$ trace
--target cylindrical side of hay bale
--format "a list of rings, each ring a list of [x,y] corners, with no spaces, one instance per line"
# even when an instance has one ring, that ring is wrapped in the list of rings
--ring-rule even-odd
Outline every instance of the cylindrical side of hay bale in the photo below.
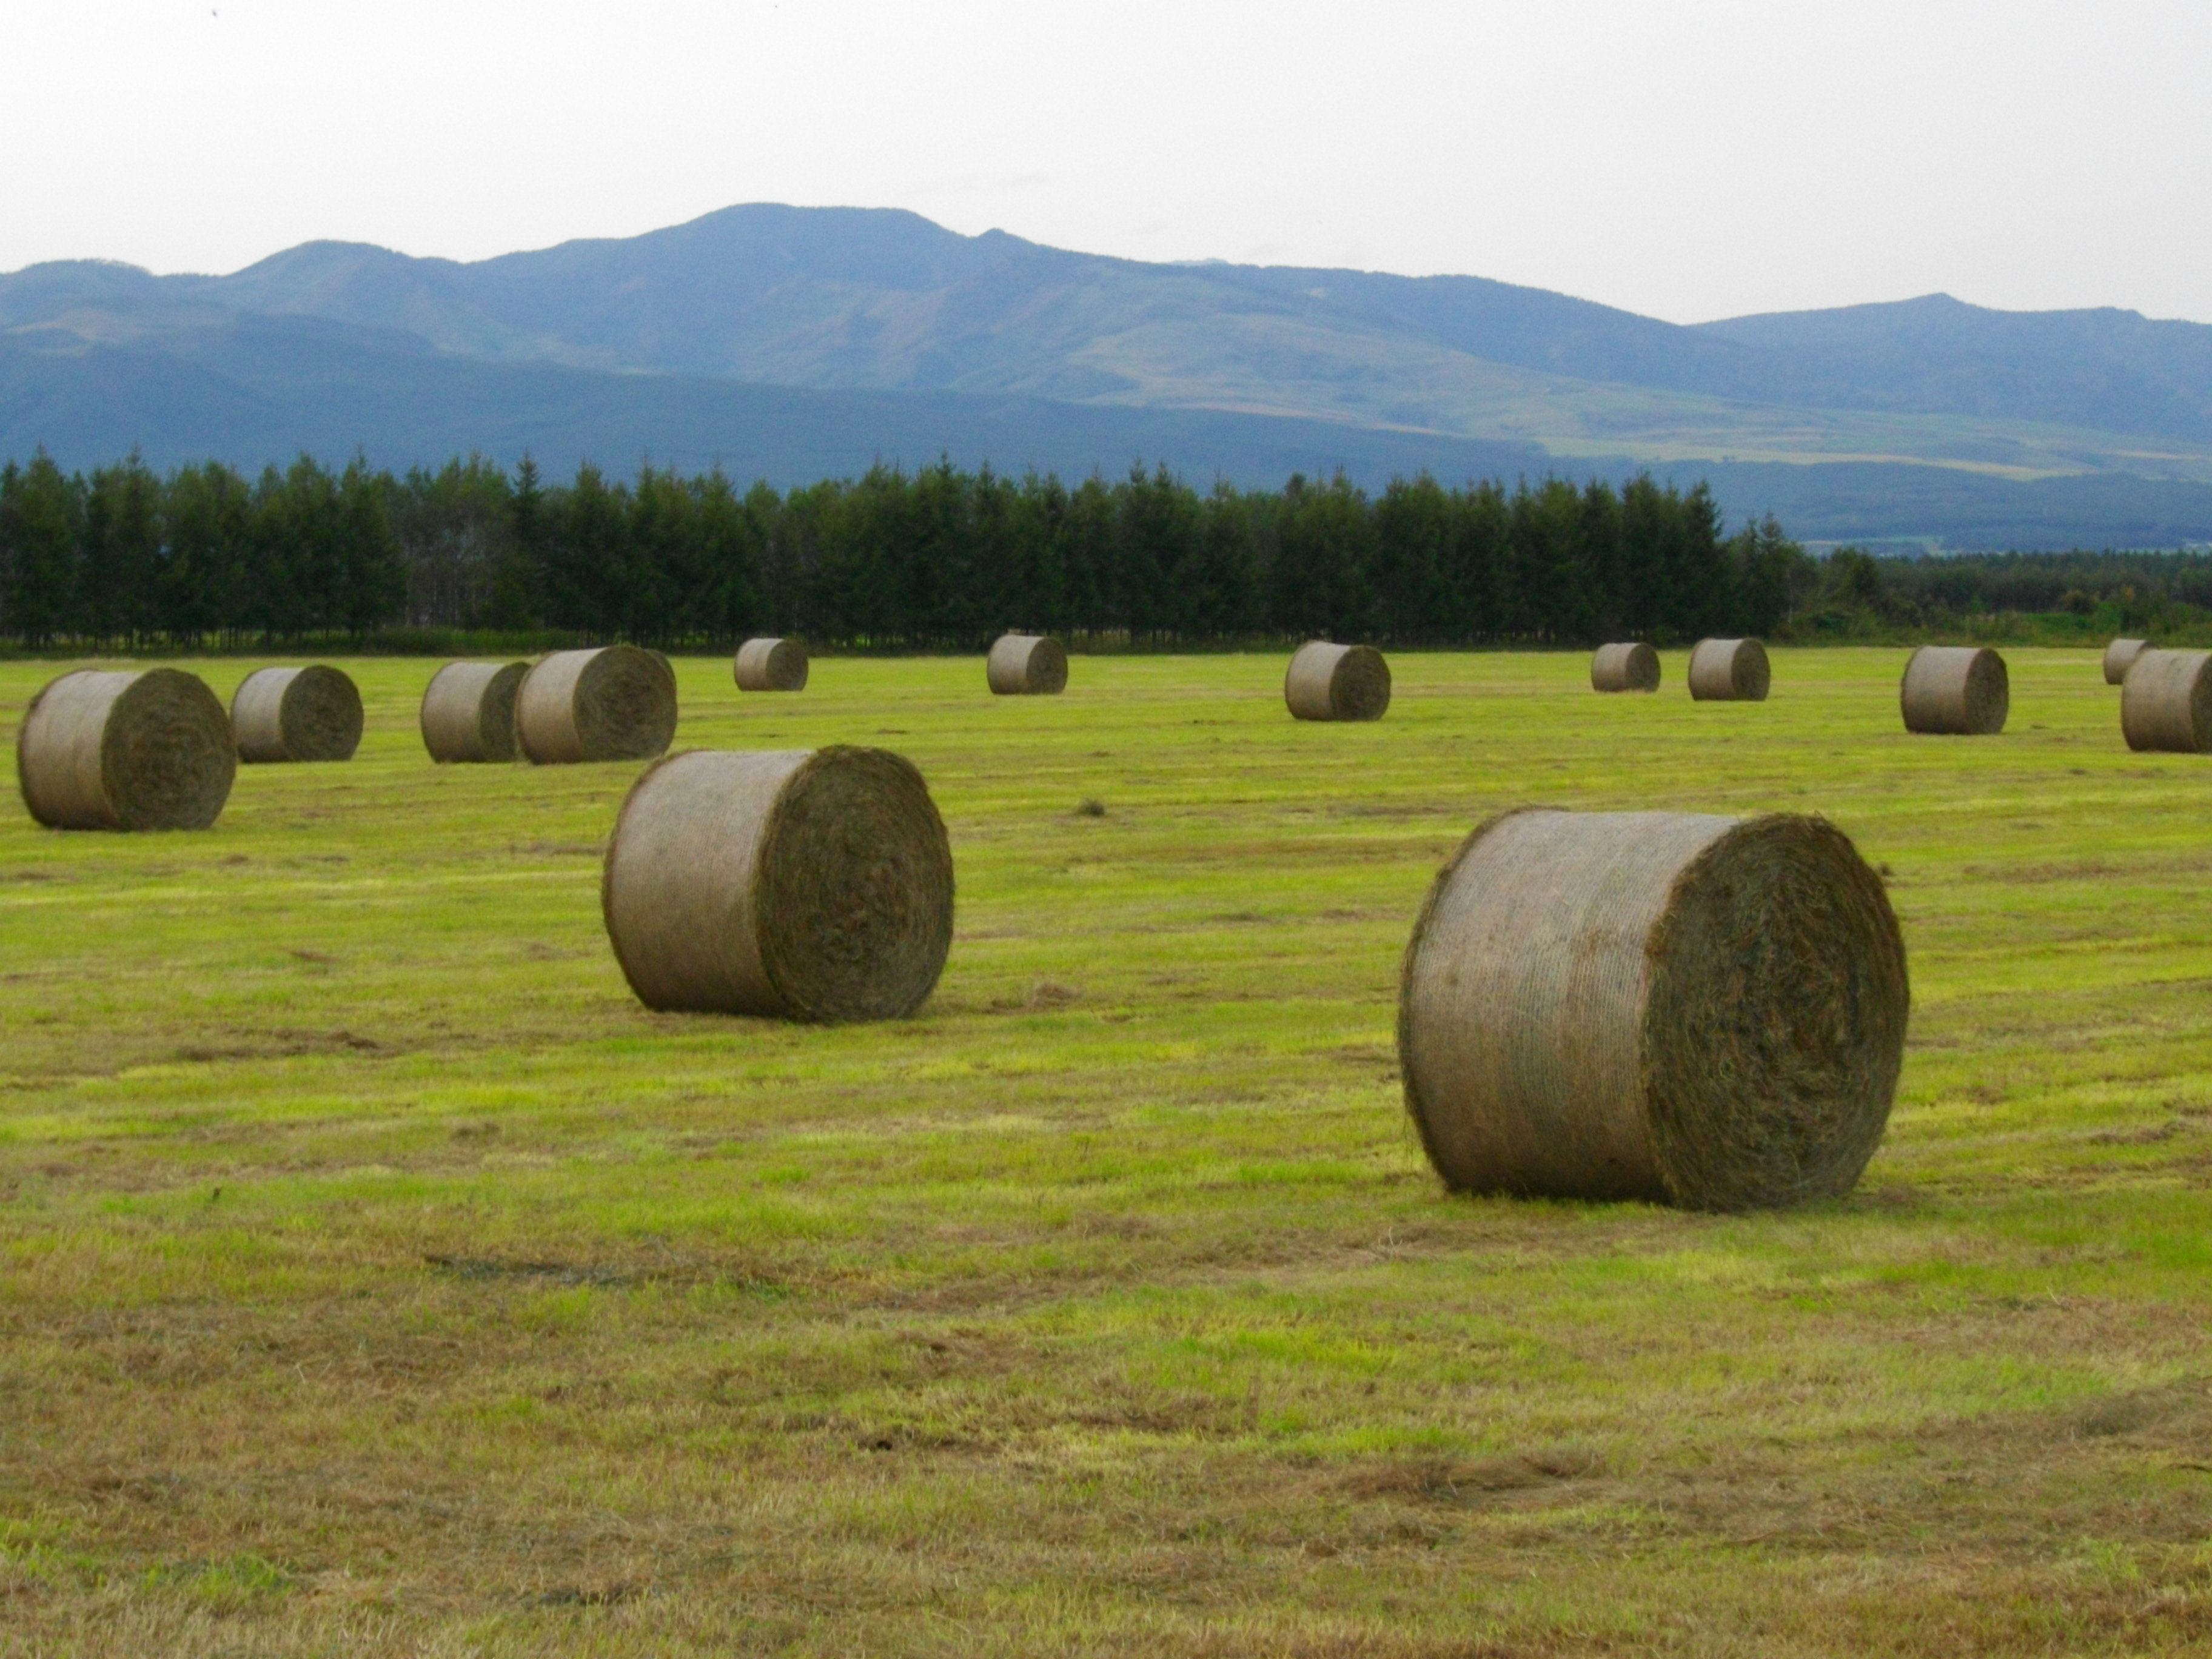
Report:
[[[629,793],[605,859],[602,911],[615,953],[633,990],[648,1007],[836,1022],[899,1018],[917,1008],[934,988],[950,948],[953,916],[953,868],[946,831],[918,771],[902,757],[879,749],[836,746],[812,751],[685,751],[650,768]]]
[[[809,660],[804,647],[797,640],[784,638],[757,638],[744,641],[737,651],[733,665],[734,683],[741,691],[803,691],[808,681]]]
[[[1923,646],[1912,652],[1900,681],[1900,708],[1908,732],[1927,734],[1993,735],[2002,732],[2008,712],[2008,676],[2004,660],[1997,652],[1987,647]]]
[[[1055,637],[1010,634],[1000,636],[991,647],[987,660],[987,682],[994,695],[1057,695],[1065,690],[1069,669],[1065,648]]]
[[[438,763],[508,762],[516,758],[515,709],[518,690],[530,667],[526,662],[495,663],[455,661],[441,667],[426,689],[420,710],[420,727],[428,754]]]
[[[2136,750],[2201,753],[2212,750],[2212,652],[2147,649],[2136,657],[2124,681],[2121,706],[2123,732],[2130,749]]]
[[[1764,702],[1770,690],[1771,671],[1763,644],[1756,639],[1708,639],[1698,641],[1691,653],[1686,677],[1692,697],[1696,700]]]
[[[229,714],[240,761],[252,763],[349,760],[357,749],[363,726],[363,708],[356,686],[343,671],[319,665],[303,667],[269,667],[249,674],[234,690]]]
[[[1435,879],[1403,957],[1398,1035],[1406,1100],[1437,1170],[1454,1189],[1596,1198],[1642,1198],[1718,1210],[1784,1204],[1848,1190],[1880,1141],[1899,1073],[1909,1002],[1904,944],[1881,881],[1842,834],[1819,818],[1781,815],[1743,820],[1671,813],[1584,813],[1534,809],[1494,818],[1472,834]]]
[[[2104,681],[2110,685],[2124,685],[2129,670],[2137,657],[2146,651],[2154,648],[2150,641],[2143,639],[2116,638],[2108,644],[2102,659]]]
[[[51,828],[132,830],[206,829],[218,817],[234,781],[237,760],[229,720],[219,699],[198,677],[173,668],[142,671],[77,671],[56,678],[32,698],[19,732],[16,754],[20,791],[33,819]]]
[[[653,758],[666,751],[678,724],[677,687],[672,666],[661,653],[627,645],[553,653],[533,665],[520,684],[515,702],[518,746],[532,762],[541,764]]]
[[[1591,669],[1592,689],[1600,692],[1655,692],[1659,687],[1661,674],[1658,654],[1648,643],[1627,642],[1601,645],[1594,654]]]
[[[1303,644],[1294,653],[1286,669],[1284,690],[1286,705],[1295,718],[1310,720],[1371,720],[1382,718],[1389,708],[1393,684],[1386,659],[1375,647],[1316,641]]]

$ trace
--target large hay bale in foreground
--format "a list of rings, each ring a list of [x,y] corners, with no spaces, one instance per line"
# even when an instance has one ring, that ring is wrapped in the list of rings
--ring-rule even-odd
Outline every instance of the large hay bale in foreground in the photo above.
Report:
[[[629,793],[605,857],[602,910],[616,955],[633,990],[648,1007],[836,1022],[899,1018],[918,1007],[936,984],[950,947],[953,917],[953,868],[946,831],[919,773],[905,758],[880,749],[836,746],[811,751],[686,751],[650,768]]]
[[[2123,686],[2121,712],[2124,735],[2130,750],[2191,753],[2212,751],[2212,652],[2148,649],[2138,654],[2128,672]]]
[[[252,763],[331,762],[349,760],[358,746],[363,726],[363,708],[356,686],[343,671],[320,665],[303,667],[269,667],[248,674],[234,693],[229,714],[240,761]]]
[[[1754,639],[1708,639],[1698,641],[1692,653],[1686,678],[1693,700],[1762,702],[1767,697],[1771,673],[1762,642]]]
[[[1904,723],[1909,732],[1928,734],[1993,735],[2002,732],[2008,713],[2008,676],[2004,660],[1997,652],[1987,647],[1923,646],[1911,653],[1900,681],[1900,706]]]
[[[1285,672],[1284,695],[1290,711],[1297,719],[1310,720],[1373,720],[1383,717],[1390,701],[1392,684],[1389,666],[1381,653],[1371,647],[1345,645],[1317,641],[1306,642],[1294,653]]]
[[[515,710],[519,689],[531,665],[527,662],[495,663],[458,661],[443,665],[426,688],[420,711],[421,731],[430,757],[440,763],[512,762],[517,756]]]
[[[1742,820],[1673,813],[1586,813],[1535,809],[1495,817],[1473,833],[1435,879],[1403,957],[1398,1030],[1406,1101],[1437,1170],[1454,1189],[1609,1199],[1642,1198],[1714,1210],[1779,1205],[1847,1191],[1881,1139],[1899,1075],[1909,1005],[1905,949],[1881,883],[1842,834],[1819,818],[1781,815]]]
[[[1600,692],[1656,692],[1661,682],[1661,665],[1656,652],[1649,643],[1626,642],[1601,645],[1595,653],[1591,665],[1592,689]]]
[[[991,647],[987,660],[987,682],[994,695],[1058,695],[1065,690],[1068,673],[1066,653],[1061,643],[1053,637],[1009,633],[1000,637]]]
[[[627,645],[552,653],[532,667],[519,687],[516,706],[517,740],[521,751],[539,764],[644,759],[663,755],[672,739],[678,721],[677,686],[672,665],[661,653]]]
[[[808,681],[809,660],[804,647],[796,640],[786,638],[757,638],[744,641],[737,651],[733,665],[734,683],[741,691],[803,691]]]
[[[207,829],[219,815],[234,781],[238,758],[228,717],[218,698],[197,675],[167,668],[142,671],[75,671],[49,682],[30,702],[17,738],[18,787],[33,819],[49,828],[132,830]]]
[[[2111,685],[2124,685],[2129,670],[2139,655],[2153,648],[2151,642],[2143,639],[2116,638],[2109,643],[2103,655],[2102,665],[2105,682]]]

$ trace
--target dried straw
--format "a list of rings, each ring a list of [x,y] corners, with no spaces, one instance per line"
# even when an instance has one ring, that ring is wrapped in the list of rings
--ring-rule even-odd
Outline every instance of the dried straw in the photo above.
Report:
[[[2116,638],[2109,643],[2103,655],[2102,665],[2105,682],[2111,686],[2124,684],[2129,669],[2139,655],[2154,647],[2148,640]]]
[[[2124,735],[2130,750],[2191,753],[2212,751],[2212,652],[2153,649],[2139,653],[2127,672],[2122,692],[2121,715]]]
[[[1291,713],[1297,719],[1310,720],[1371,720],[1382,718],[1389,707],[1393,683],[1386,660],[1376,648],[1316,641],[1304,643],[1294,653],[1285,673],[1285,698]]]
[[[229,714],[240,761],[251,763],[327,762],[349,760],[358,746],[363,726],[362,704],[355,683],[342,671],[325,665],[263,668],[248,675],[234,690]]]
[[[1907,731],[1926,734],[1995,735],[2002,730],[2008,711],[2008,678],[2005,661],[1996,651],[1985,647],[1923,646],[1912,652],[1900,682],[1900,708]]]
[[[1692,650],[1687,672],[1688,687],[1694,700],[1764,702],[1769,692],[1771,673],[1767,657],[1760,641],[1708,639],[1698,641]]]
[[[686,751],[649,768],[629,793],[605,858],[602,909],[616,955],[635,993],[648,1007],[838,1022],[899,1018],[917,1009],[935,986],[950,948],[953,916],[953,868],[946,831],[918,771],[903,757],[883,750],[836,746],[812,751]]]
[[[987,661],[987,679],[990,690],[995,695],[1057,695],[1065,690],[1069,669],[1065,648],[1056,638],[1008,633],[1000,637],[992,646]]]
[[[675,675],[665,655],[627,644],[551,653],[530,668],[517,693],[516,722],[519,746],[530,760],[539,764],[652,758],[666,751],[678,720]]]
[[[26,805],[35,821],[53,828],[125,830],[205,829],[215,822],[227,799],[238,763],[228,718],[216,695],[196,675],[164,668],[135,672],[77,671],[58,677],[32,698],[19,733],[16,753],[19,784]]]
[[[1540,810],[1507,813],[1475,830],[1435,879],[1407,946],[1401,975],[1398,1041],[1407,1105],[1437,1170],[1454,1189],[1596,1198],[1641,1198],[1712,1210],[1785,1204],[1848,1190],[1880,1141],[1899,1072],[1909,1001],[1903,941],[1881,883],[1842,834],[1819,818],[1778,815],[1745,820],[1670,813],[1581,813]]]
[[[755,638],[741,644],[732,665],[737,688],[745,691],[803,691],[808,681],[809,662],[805,648],[797,640],[784,638]]]
[[[519,689],[530,667],[526,662],[494,663],[457,661],[443,665],[426,688],[420,711],[421,732],[431,758],[440,763],[510,762],[517,757],[515,709]]]
[[[1591,669],[1592,689],[1600,692],[1656,692],[1661,682],[1661,665],[1656,650],[1647,643],[1633,642],[1601,645],[1594,655]]]

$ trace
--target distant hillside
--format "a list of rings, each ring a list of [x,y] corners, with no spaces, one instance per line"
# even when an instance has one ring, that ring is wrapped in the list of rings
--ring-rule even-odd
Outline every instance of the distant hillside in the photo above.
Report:
[[[772,475],[936,453],[1080,472],[1161,457],[1192,474],[1279,483],[1280,468],[1616,471],[1638,463],[1753,480],[1750,505],[1809,498],[1838,508],[1823,521],[1887,521],[1885,503],[1911,502],[1905,534],[1951,539],[2039,518],[1954,507],[2063,478],[2116,480],[2074,497],[2144,502],[2131,518],[2061,515],[2044,533],[2114,540],[2124,524],[2196,525],[2190,484],[2212,483],[2212,327],[2117,313],[1996,313],[1943,297],[1681,327],[1559,295],[1467,276],[1413,278],[1341,270],[1147,264],[1049,249],[997,231],[968,238],[902,211],[747,205],[633,239],[582,241],[465,264],[345,243],[307,243],[227,276],[166,276],[91,260],[41,265],[0,277],[0,437],[10,452],[109,453],[125,434],[154,456],[218,453],[241,463],[361,446],[396,462],[463,449],[729,464]],[[1759,468],[1822,463],[1801,478]]]

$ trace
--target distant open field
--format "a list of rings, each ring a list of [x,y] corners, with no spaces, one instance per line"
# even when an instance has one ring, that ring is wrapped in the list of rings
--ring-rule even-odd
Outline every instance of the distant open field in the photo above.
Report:
[[[2212,1635],[2212,760],[2130,755],[2093,653],[2014,650],[2012,726],[1997,740],[1908,738],[1896,714],[1901,650],[1778,652],[1767,705],[1692,705],[1674,652],[1657,697],[1595,697],[1582,655],[1397,655],[1391,714],[1371,727],[1291,722],[1277,656],[1078,659],[1064,698],[991,699],[978,660],[818,661],[803,696],[739,698],[723,661],[684,660],[681,746],[892,745],[922,767],[950,826],[959,876],[957,939],[938,995],[914,1021],[842,1030],[647,1013],[629,997],[601,932],[598,854],[636,766],[434,768],[414,727],[430,662],[359,660],[370,732],[351,764],[249,768],[206,835],[58,835],[0,809],[0,1653],[1448,1656],[2204,1652]],[[1402,1114],[1392,1038],[1398,956],[1427,881],[1475,822],[1515,803],[1827,813],[1888,873],[1910,950],[1916,1012],[1899,1109],[1858,1192],[1815,1210],[1739,1217],[1443,1194]],[[0,665],[0,725],[9,734],[54,665]],[[224,698],[252,662],[198,665]]]

